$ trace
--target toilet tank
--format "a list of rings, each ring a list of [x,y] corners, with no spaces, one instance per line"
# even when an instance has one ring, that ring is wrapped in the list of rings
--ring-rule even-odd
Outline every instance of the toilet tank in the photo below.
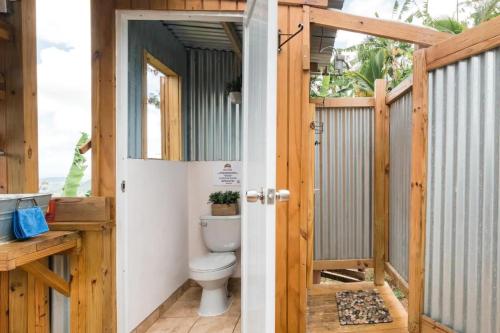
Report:
[[[241,219],[239,215],[234,216],[204,216],[200,217],[200,221],[202,230],[202,234],[205,244],[210,251],[215,252],[230,252],[235,251],[241,247]]]

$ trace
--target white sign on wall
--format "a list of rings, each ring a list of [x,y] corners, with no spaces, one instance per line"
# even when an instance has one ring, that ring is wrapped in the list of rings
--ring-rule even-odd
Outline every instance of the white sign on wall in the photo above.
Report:
[[[214,167],[214,186],[240,186],[241,162],[225,162],[218,164]]]

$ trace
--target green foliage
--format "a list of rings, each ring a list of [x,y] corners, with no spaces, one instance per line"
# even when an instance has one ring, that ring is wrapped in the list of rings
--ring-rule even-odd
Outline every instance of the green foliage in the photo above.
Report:
[[[232,92],[241,92],[242,86],[242,77],[240,76],[234,80],[227,83],[226,84],[225,91],[226,95],[227,95]]]
[[[210,194],[209,199],[209,203],[216,204],[232,204],[237,203],[240,197],[240,193],[235,191],[228,191],[224,192],[218,191],[220,192],[215,192]]]
[[[500,0],[468,0],[462,2],[461,5],[465,6],[472,9],[472,13],[470,14],[469,19],[473,25],[478,25],[483,22],[487,21],[500,15]]]
[[[160,98],[159,94],[155,93],[150,93],[148,97],[147,103],[151,105],[153,105],[158,109],[160,109]]]
[[[88,142],[90,136],[86,133],[81,133],[81,136],[76,145],[74,151],[74,156],[73,161],[68,174],[66,178],[65,183],[63,189],[63,196],[74,197],[78,195],[78,190],[84,175],[84,173],[87,167],[86,162],[86,158],[79,152],[79,148],[83,145]]]

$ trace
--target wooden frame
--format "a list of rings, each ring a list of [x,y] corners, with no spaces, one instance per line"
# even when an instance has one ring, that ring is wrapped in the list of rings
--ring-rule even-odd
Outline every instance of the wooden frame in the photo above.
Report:
[[[337,260],[314,260],[313,264],[313,268],[315,271],[320,270],[325,270],[348,269],[359,269],[374,268],[374,260],[370,258],[368,259],[359,259]]]
[[[340,98],[311,98],[310,103],[316,104],[316,107],[335,108],[348,108],[369,107],[375,107],[375,98],[371,97],[360,97],[350,98],[342,97]]]
[[[464,59],[472,56],[500,46],[500,17],[497,17],[474,28],[467,30],[462,33],[439,44],[431,47],[426,50],[426,56],[427,68],[429,71]]]
[[[427,122],[428,116],[428,76],[426,60],[426,52],[424,48],[415,52],[413,61],[414,69],[412,128],[412,155],[410,205],[410,218],[409,257],[413,261],[409,266],[409,276],[408,283],[409,287],[408,304],[409,333],[420,333],[421,325],[420,318],[423,311],[425,250],[426,211],[427,179],[427,138],[428,126]]]
[[[389,92],[388,92],[386,97],[386,101],[385,101],[387,105],[390,105],[399,98],[407,92],[411,90],[413,86],[413,76],[410,76],[403,81],[397,86]]]
[[[227,36],[231,43],[234,53],[235,53],[241,62],[242,59],[242,43],[240,38],[236,30],[234,23],[230,22],[222,22],[221,24]]]
[[[182,139],[180,127],[181,123],[182,97],[181,99],[182,89],[182,78],[175,72],[147,51],[143,50],[142,88],[142,101],[141,124],[142,131],[141,135],[142,159],[152,159],[148,157],[147,137],[148,133],[147,124],[147,107],[148,103],[147,88],[147,69],[149,65],[161,72],[165,77],[161,78],[160,86],[161,86],[160,96],[161,130],[161,159],[168,160],[181,160],[182,154]],[[170,140],[175,141],[172,145]]]
[[[424,315],[423,314],[421,318],[422,320],[422,330],[421,328],[422,333],[451,333],[456,332],[442,324],[439,323]]]
[[[375,149],[374,160],[374,201],[373,234],[374,278],[374,283],[379,286],[384,284],[384,264],[386,260],[386,243],[389,218],[389,109],[386,104],[386,81],[380,79],[375,81],[375,101],[376,105],[375,109],[374,130],[375,134],[374,145]]]
[[[339,29],[376,36],[427,46],[442,42],[451,37],[451,35],[446,33],[436,31],[432,29],[394,21],[383,20],[374,18],[370,18],[346,13],[338,10],[311,8],[311,23],[326,27]]]
[[[408,283],[397,271],[390,263],[391,262],[385,262],[385,272],[392,278],[395,285],[407,296],[409,291],[408,287]]]

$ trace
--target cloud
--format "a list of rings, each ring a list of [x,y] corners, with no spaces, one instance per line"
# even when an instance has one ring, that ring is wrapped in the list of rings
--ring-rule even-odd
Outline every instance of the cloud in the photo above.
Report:
[[[86,0],[45,0],[37,2],[38,87],[40,178],[53,177],[65,177],[71,165],[73,157],[75,144],[83,131],[90,133],[91,127],[91,106],[90,19],[90,2]],[[88,168],[85,179],[90,177],[90,168]],[[90,157],[89,152],[86,157]]]

